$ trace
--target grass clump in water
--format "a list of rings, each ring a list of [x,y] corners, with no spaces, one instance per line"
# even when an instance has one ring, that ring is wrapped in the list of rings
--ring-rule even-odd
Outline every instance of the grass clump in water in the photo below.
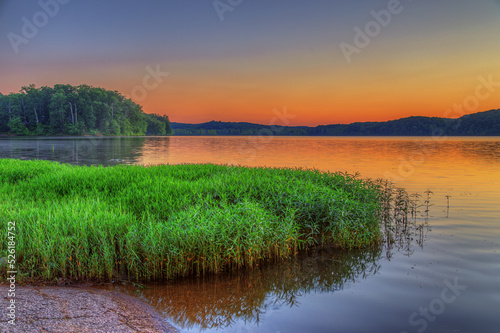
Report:
[[[50,280],[60,277],[83,280],[108,280],[122,275],[141,282],[220,272],[226,270],[252,267],[264,261],[275,260],[294,255],[299,248],[328,244],[344,248],[356,248],[370,246],[379,242],[382,237],[380,226],[381,217],[387,215],[386,201],[380,184],[346,174],[321,172],[317,170],[256,168],[211,165],[181,165],[93,167],[77,166],[45,161],[25,161],[6,159],[0,161],[0,237],[7,240],[7,221],[16,222],[16,265],[22,277]],[[0,243],[0,256],[7,256],[7,243]]]

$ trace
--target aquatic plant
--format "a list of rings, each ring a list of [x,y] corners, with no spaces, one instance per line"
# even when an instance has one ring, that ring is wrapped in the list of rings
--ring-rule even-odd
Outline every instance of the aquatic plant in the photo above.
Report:
[[[319,245],[330,245],[342,248],[359,248],[379,244],[385,236],[380,223],[389,225],[391,219],[407,221],[406,193],[374,181],[360,179],[356,175],[287,168],[251,168],[208,164],[200,165],[115,166],[75,166],[53,162],[0,159],[0,226],[0,236],[6,239],[8,221],[16,221],[16,264],[22,278],[97,280],[127,279],[147,281],[213,273],[256,266],[264,262],[278,260],[295,255],[299,249],[313,248]],[[4,241],[0,246],[0,256],[6,256],[7,245]]]

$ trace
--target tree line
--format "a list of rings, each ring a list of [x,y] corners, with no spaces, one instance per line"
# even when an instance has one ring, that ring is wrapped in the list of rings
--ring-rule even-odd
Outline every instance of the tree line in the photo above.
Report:
[[[272,126],[241,122],[226,122],[214,121],[198,124],[171,123],[175,135],[185,136],[208,135],[269,135],[292,136],[500,136],[500,110],[492,110],[463,116],[456,119],[432,117],[411,117],[385,122],[360,122],[349,124],[342,124],[322,125],[314,127],[300,126]]]
[[[76,86],[65,84],[57,84],[52,87],[45,86],[37,88],[32,84],[28,86],[23,86],[18,93],[0,94],[0,133],[11,135],[114,135],[130,136],[153,135],[170,135],[172,131],[168,116],[144,113],[141,106],[117,92],[83,84]]]

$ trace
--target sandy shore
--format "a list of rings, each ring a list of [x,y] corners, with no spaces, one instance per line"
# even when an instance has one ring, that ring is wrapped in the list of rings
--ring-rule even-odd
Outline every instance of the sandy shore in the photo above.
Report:
[[[152,307],[131,296],[111,291],[90,288],[81,286],[77,287],[47,287],[25,286],[16,288],[15,306],[16,326],[9,324],[8,308],[10,300],[7,296],[9,287],[0,284],[1,313],[0,332],[83,332],[114,332],[118,333],[139,332],[178,332],[175,328],[167,324]]]

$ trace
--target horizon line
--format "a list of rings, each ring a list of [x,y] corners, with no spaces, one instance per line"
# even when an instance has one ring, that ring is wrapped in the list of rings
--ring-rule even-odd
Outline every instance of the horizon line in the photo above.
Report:
[[[255,125],[265,126],[288,127],[305,127],[312,128],[320,126],[339,125],[350,125],[360,123],[381,123],[400,120],[412,118],[428,118],[447,119],[454,120],[459,119],[465,116],[481,113],[485,112],[496,111],[500,110],[500,108],[497,109],[493,109],[464,114],[462,116],[453,118],[441,117],[419,116],[413,116],[392,119],[384,121],[358,121],[350,123],[338,123],[322,124],[314,126],[306,125],[276,125],[256,123],[245,121],[229,121],[213,120],[197,123],[190,123],[182,122],[170,121],[170,123],[190,125],[200,125],[209,123],[214,122],[239,124],[244,123]]]

